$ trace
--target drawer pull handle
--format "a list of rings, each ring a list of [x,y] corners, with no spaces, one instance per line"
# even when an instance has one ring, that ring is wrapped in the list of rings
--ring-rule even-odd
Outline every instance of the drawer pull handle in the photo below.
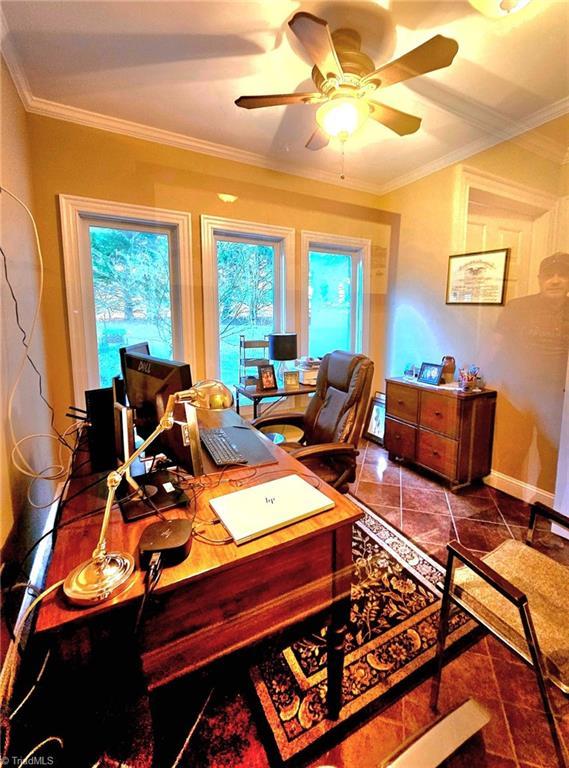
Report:
[[[440,455],[438,451],[434,450],[433,449],[433,454],[434,456],[438,456]]]
[[[400,399],[396,401],[398,405],[403,405],[404,403],[404,401]]]
[[[394,436],[396,440],[400,440],[401,438],[400,434],[395,434],[395,436]]]
[[[442,415],[441,411],[436,410],[435,412],[434,412],[436,416],[440,416]]]

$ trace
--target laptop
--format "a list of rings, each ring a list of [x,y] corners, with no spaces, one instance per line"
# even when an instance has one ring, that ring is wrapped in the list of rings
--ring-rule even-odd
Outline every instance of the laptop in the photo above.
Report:
[[[211,499],[209,503],[237,545],[239,545],[334,507],[333,501],[302,478],[296,475],[287,476],[215,498]]]

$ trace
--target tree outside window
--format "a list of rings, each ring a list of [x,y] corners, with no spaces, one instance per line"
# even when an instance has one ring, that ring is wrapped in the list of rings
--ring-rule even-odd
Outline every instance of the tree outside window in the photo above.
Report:
[[[169,239],[168,234],[119,228],[89,226],[100,377],[100,386],[109,386],[113,377],[120,372],[118,349],[122,346],[148,340],[152,355],[168,359],[172,358],[173,346],[169,254]]]
[[[217,239],[218,309],[219,317],[220,377],[227,385],[237,383],[239,379],[239,337],[243,334],[248,339],[261,339],[274,329],[274,283],[275,254],[273,246],[254,242]]]

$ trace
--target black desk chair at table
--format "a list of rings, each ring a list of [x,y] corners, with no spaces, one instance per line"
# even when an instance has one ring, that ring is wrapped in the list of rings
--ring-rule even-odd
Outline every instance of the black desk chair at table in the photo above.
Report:
[[[349,483],[355,479],[357,448],[362,433],[370,395],[374,366],[372,360],[362,354],[355,354],[338,350],[324,356],[320,364],[315,391],[304,413],[285,413],[259,417],[252,422],[258,429],[266,429],[280,425],[290,425],[301,428],[304,433],[298,442],[284,442],[279,445],[342,493],[347,492]]]

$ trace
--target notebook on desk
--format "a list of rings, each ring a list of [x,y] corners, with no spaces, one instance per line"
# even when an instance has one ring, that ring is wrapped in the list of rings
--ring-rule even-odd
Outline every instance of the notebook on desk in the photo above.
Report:
[[[257,485],[209,500],[210,504],[237,545],[241,544],[334,507],[333,501],[302,478],[296,475],[289,475],[282,478]]]

